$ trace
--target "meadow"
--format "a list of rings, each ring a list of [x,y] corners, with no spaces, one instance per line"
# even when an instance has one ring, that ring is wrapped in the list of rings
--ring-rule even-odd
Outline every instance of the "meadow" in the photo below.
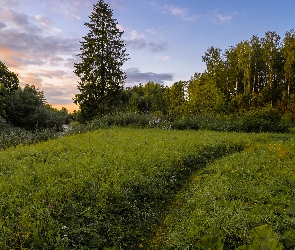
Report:
[[[183,131],[156,129],[107,128],[79,134],[71,135],[31,145],[20,145],[0,151],[0,249],[7,249],[238,249],[293,249],[295,245],[295,176],[294,171],[295,143],[293,134],[265,134],[204,131]]]

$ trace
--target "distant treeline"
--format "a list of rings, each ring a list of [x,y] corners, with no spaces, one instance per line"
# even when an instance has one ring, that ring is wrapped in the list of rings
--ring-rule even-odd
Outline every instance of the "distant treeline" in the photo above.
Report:
[[[155,121],[160,117],[168,127],[172,124],[176,128],[198,128],[203,126],[208,129],[214,126],[214,130],[249,131],[285,131],[287,127],[292,127],[295,123],[295,34],[294,30],[289,30],[283,39],[275,32],[267,32],[263,38],[254,35],[250,40],[243,41],[223,51],[218,48],[210,47],[202,58],[206,65],[206,70],[202,73],[197,73],[188,81],[175,82],[172,86],[166,86],[153,82],[122,88],[116,99],[116,106],[108,106],[108,113],[103,113],[93,119],[101,119],[105,117],[116,116],[114,124],[121,124],[122,114],[136,114],[147,115]],[[6,66],[0,62],[0,119],[4,119],[15,126],[22,127],[28,130],[33,130],[41,128],[55,128],[60,131],[63,123],[69,123],[74,120],[84,123],[89,121],[86,115],[81,114],[80,110],[69,115],[66,109],[58,110],[53,108],[46,102],[42,91],[35,87],[27,85],[23,88],[18,85],[19,81],[16,74],[10,72]],[[131,115],[136,124],[135,116]],[[268,128],[273,123],[272,129]],[[283,118],[284,124],[280,123]],[[228,121],[224,124],[224,119]]]
[[[290,116],[294,116],[295,110],[295,35],[294,30],[288,31],[283,39],[274,32],[266,32],[264,39],[254,36],[249,40],[240,42],[236,45],[231,47],[223,52],[220,48],[210,47],[202,58],[206,65],[206,70],[202,73],[197,73],[188,81],[180,81],[175,83],[170,87],[153,82],[149,82],[144,85],[140,84],[133,87],[128,87],[123,90],[121,101],[121,110],[158,113],[170,116],[181,116],[191,114],[218,113],[227,114],[235,114],[263,107],[270,107]]]

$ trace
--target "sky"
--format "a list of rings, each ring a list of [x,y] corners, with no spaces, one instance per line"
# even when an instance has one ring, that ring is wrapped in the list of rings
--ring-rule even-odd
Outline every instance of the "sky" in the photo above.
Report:
[[[207,66],[202,61],[202,57],[208,48],[212,46],[217,47],[224,51],[242,41],[251,39],[253,35],[264,37],[266,31],[274,31],[283,38],[286,32],[295,27],[295,0],[289,0],[134,0],[105,0],[113,10],[113,18],[117,20],[119,29],[125,32],[122,37],[126,44],[126,48],[130,58],[123,66],[123,70],[127,73],[126,87],[136,85],[150,81],[169,86],[178,81],[187,81],[197,72],[203,73]],[[71,112],[79,108],[73,104],[74,95],[79,93],[77,89],[78,78],[74,73],[74,63],[79,62],[80,42],[89,31],[84,22],[89,22],[89,16],[98,0],[0,0],[0,59],[9,69],[18,75],[21,87],[26,84],[34,85],[42,90],[48,103],[57,108],[65,107]]]

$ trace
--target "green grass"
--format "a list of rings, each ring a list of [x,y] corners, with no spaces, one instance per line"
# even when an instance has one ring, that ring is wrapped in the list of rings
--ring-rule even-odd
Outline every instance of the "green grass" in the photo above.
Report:
[[[236,153],[211,163],[207,167],[196,172],[183,190],[177,194],[174,203],[164,221],[155,234],[150,248],[161,249],[281,249],[294,249],[295,245],[295,149],[295,140],[290,136],[267,135],[263,140],[246,145],[245,151]]]
[[[202,131],[172,131],[152,129],[113,128],[99,130],[78,135],[69,136],[50,141],[28,146],[20,146],[0,151],[0,249],[7,249],[189,249],[195,249],[206,240],[211,243],[212,237],[221,245],[240,246],[253,243],[252,233],[259,235],[260,230],[279,237],[278,244],[291,244],[294,229],[291,200],[294,196],[294,142],[291,135],[222,133]],[[249,224],[245,218],[246,213],[250,215],[257,213],[258,219],[250,217]],[[272,215],[267,216],[265,210]],[[253,163],[259,160],[259,164]]]

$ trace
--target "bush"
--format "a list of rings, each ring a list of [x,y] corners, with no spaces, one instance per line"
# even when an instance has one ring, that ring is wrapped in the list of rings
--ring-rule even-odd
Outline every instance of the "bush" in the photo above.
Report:
[[[179,119],[177,119],[172,123],[171,127],[172,129],[183,130],[198,130],[200,127],[200,117],[197,115],[194,115],[183,117]]]
[[[242,131],[247,132],[254,132],[258,133],[259,132],[287,132],[288,128],[287,124],[282,121],[282,115],[280,111],[274,108],[268,107],[263,107],[265,108],[251,110],[242,115],[243,124],[242,127]]]
[[[227,115],[229,116],[224,115],[206,114],[200,118],[200,129],[213,130],[213,131],[226,132],[233,132],[242,131],[242,121],[240,117],[236,115]]]
[[[125,113],[121,112],[120,113],[114,114],[110,114],[106,115],[99,119],[103,122],[103,123],[108,125],[109,126],[124,126],[122,127],[130,126],[139,128],[143,128],[148,126],[149,125],[149,121],[151,118],[151,116],[147,114],[143,114],[135,112],[134,113],[130,112]]]
[[[54,129],[58,131],[62,131],[62,125],[65,124],[66,116],[62,112],[55,110],[48,106],[41,106],[37,108],[36,112],[31,115],[30,119],[32,123],[31,128],[50,128]]]
[[[0,116],[0,121],[1,133],[4,133],[9,131],[13,129],[13,128],[5,119]]]

